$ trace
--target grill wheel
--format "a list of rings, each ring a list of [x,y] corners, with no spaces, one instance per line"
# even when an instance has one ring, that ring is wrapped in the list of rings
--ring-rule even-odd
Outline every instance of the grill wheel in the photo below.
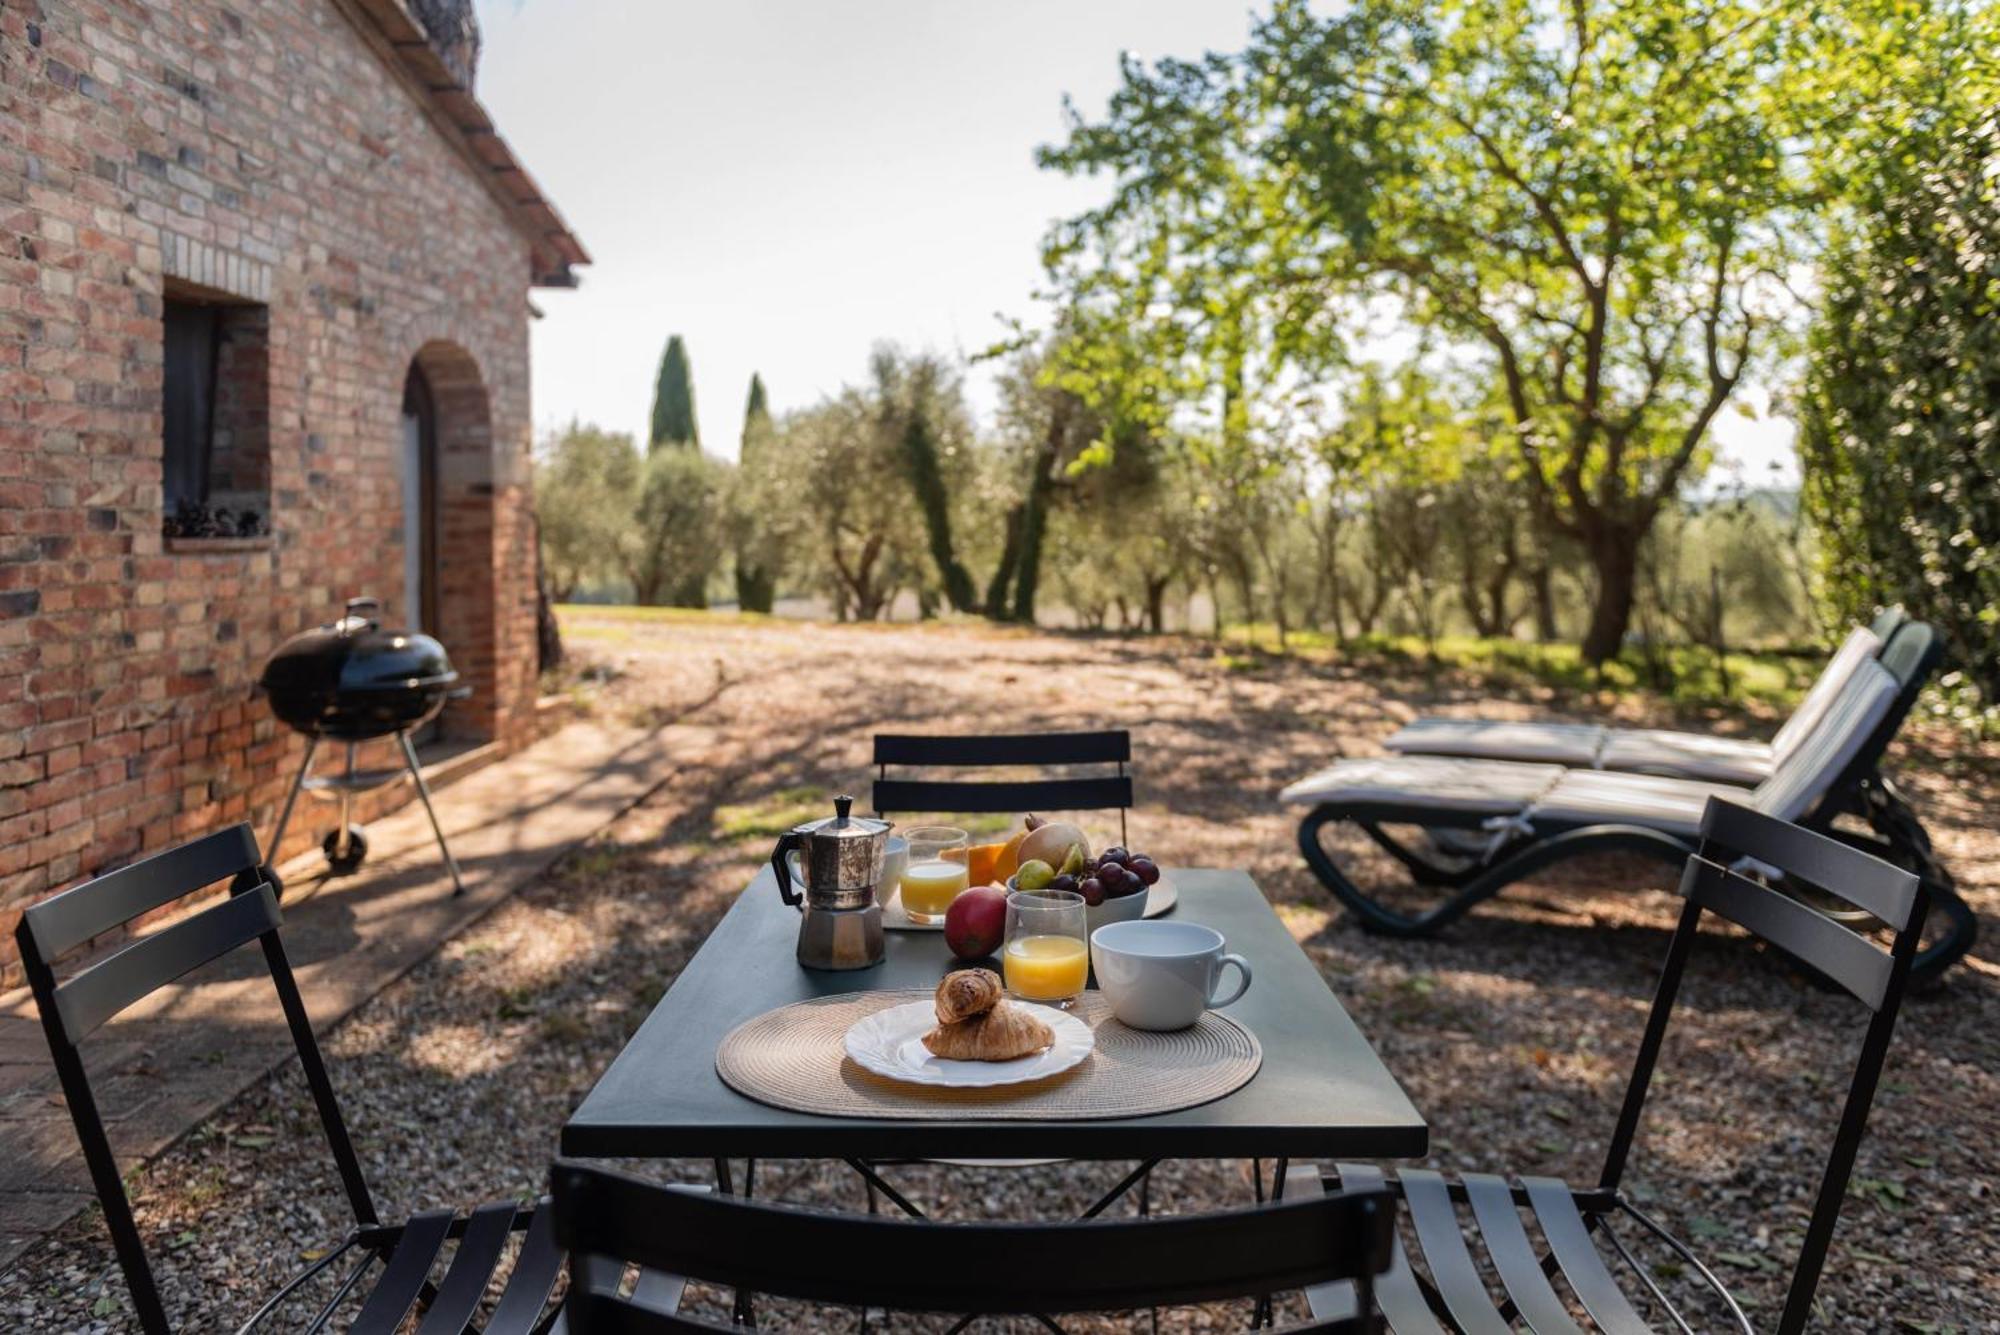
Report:
[[[321,842],[332,875],[346,875],[357,869],[365,859],[368,847],[365,835],[361,827],[349,824],[346,828],[346,847],[344,853],[341,848],[341,831],[337,829],[328,833]]]

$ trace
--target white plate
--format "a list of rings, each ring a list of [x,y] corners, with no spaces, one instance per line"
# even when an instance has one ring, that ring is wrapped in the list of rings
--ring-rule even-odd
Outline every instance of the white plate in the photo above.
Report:
[[[1087,1058],[1095,1045],[1092,1030],[1077,1017],[1053,1008],[1018,1001],[1010,1004],[1025,1005],[1054,1032],[1054,1044],[1039,1054],[1004,1062],[961,1061],[938,1058],[922,1045],[921,1037],[937,1026],[934,1000],[925,1000],[891,1007],[860,1019],[845,1034],[846,1054],[864,1069],[893,1080],[934,1086],[966,1088],[999,1086],[1043,1079],[1071,1069]]]
[[[903,909],[899,891],[882,905],[884,930],[922,932],[943,930],[943,923],[918,923],[911,920]],[[1178,898],[1178,891],[1171,878],[1164,873],[1157,882],[1147,890],[1146,903],[1142,916],[1149,918],[1161,916],[1175,908]]]

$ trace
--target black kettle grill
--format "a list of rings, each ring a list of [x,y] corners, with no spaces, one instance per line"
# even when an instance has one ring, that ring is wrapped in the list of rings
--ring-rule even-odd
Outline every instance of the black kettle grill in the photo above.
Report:
[[[377,618],[379,599],[350,598],[341,619],[294,636],[281,645],[266,664],[259,683],[279,720],[308,738],[303,760],[284,802],[268,851],[276,858],[300,790],[339,799],[339,825],[321,843],[334,875],[352,873],[367,855],[366,833],[349,820],[352,794],[411,778],[435,833],[457,895],[464,892],[459,870],[435,814],[410,734],[438,715],[448,700],[470,695],[437,639],[411,631],[382,629]],[[399,740],[407,769],[361,770],[356,768],[356,744],[391,734]],[[341,775],[310,775],[316,750],[322,739],[346,743],[346,766]],[[274,874],[266,871],[276,891],[282,888]]]

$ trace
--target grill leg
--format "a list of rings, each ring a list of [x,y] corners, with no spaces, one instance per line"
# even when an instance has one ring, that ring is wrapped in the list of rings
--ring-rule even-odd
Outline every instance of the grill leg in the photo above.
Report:
[[[318,736],[309,735],[304,755],[283,803],[273,836],[265,851],[268,860],[273,863],[279,857],[283,839],[298,795],[309,771],[318,742]]]
[[[445,863],[454,885],[454,896],[463,895],[464,889],[459,868],[449,847],[435,813],[414,746],[407,731],[397,735],[421,801],[432,826]]]
[[[351,804],[356,757],[356,744],[349,741],[346,745],[345,769],[347,783],[339,790],[338,811],[338,824],[336,828],[334,853],[330,861],[341,862],[348,857],[350,850]]]

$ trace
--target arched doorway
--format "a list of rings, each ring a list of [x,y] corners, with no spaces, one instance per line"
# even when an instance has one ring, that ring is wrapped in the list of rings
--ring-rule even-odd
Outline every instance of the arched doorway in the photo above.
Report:
[[[403,508],[403,623],[435,636],[439,629],[438,551],[438,454],[436,406],[430,386],[420,363],[413,362],[407,371],[402,400],[400,466]]]
[[[497,736],[499,694],[496,673],[501,615],[495,565],[495,473],[491,403],[479,364],[463,346],[440,338],[421,344],[404,373],[398,444],[403,507],[401,581],[405,622],[439,638],[472,695],[449,705],[441,719],[444,736],[453,741],[485,741]]]

